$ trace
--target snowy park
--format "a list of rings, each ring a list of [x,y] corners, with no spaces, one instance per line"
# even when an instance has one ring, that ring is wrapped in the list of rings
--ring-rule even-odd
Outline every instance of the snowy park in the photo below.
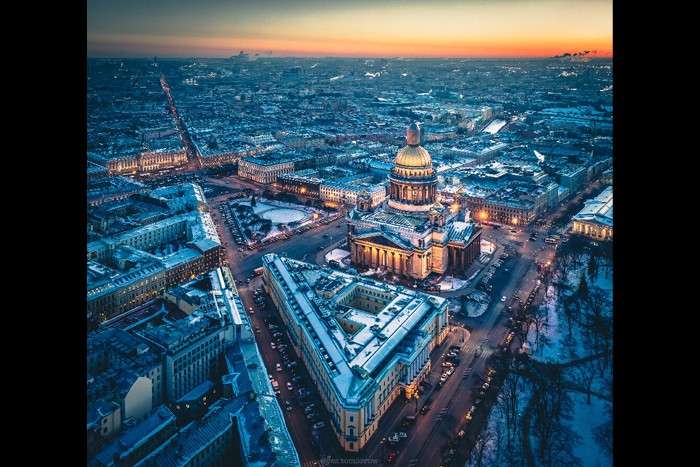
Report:
[[[475,445],[467,465],[480,467],[506,465],[569,465],[591,467],[612,466],[612,262],[610,257],[593,248],[577,248],[560,251],[552,277],[546,282],[543,303],[537,307],[523,347],[524,353],[515,357],[485,427]]]
[[[245,234],[252,241],[264,241],[280,235],[289,230],[308,224],[325,215],[325,213],[315,208],[275,200],[248,198],[230,203],[231,209]]]

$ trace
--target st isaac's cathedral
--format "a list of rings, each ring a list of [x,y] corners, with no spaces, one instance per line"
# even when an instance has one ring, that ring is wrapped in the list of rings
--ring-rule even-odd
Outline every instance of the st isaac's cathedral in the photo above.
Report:
[[[369,202],[359,195],[356,207],[349,212],[348,243],[350,247],[352,261],[355,266],[382,269],[404,277],[423,279],[432,272],[458,275],[464,273],[471,263],[480,256],[481,230],[474,222],[457,219],[466,217],[461,209],[455,212],[437,201],[437,178],[430,155],[421,145],[421,128],[414,122],[408,129],[406,135],[407,145],[399,150],[389,177],[389,200],[372,211]]]

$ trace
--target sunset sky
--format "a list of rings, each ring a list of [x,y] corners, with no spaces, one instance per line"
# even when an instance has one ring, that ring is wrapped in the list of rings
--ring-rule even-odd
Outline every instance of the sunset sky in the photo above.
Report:
[[[243,50],[250,53],[296,56],[467,57],[539,57],[586,50],[597,51],[597,55],[610,56],[612,49],[612,0],[388,0],[189,0],[88,0],[87,23],[87,50],[90,57],[227,57]]]

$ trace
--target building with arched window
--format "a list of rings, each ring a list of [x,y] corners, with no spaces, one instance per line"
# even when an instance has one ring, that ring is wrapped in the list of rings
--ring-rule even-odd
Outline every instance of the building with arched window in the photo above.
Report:
[[[348,242],[350,246],[352,261],[356,267],[382,269],[404,277],[423,279],[433,272],[438,273],[462,274],[480,254],[480,230],[474,222],[458,220],[466,216],[459,206],[447,207],[437,201],[437,178],[430,155],[421,145],[421,130],[415,122],[408,128],[406,136],[407,145],[398,151],[389,178],[389,200],[373,212],[369,203],[360,204],[348,214],[349,220]]]

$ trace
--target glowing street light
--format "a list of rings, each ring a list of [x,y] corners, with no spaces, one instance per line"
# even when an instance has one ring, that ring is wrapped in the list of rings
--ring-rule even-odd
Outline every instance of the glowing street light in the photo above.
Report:
[[[512,219],[512,224],[514,225],[518,225],[518,218],[514,216]]]

